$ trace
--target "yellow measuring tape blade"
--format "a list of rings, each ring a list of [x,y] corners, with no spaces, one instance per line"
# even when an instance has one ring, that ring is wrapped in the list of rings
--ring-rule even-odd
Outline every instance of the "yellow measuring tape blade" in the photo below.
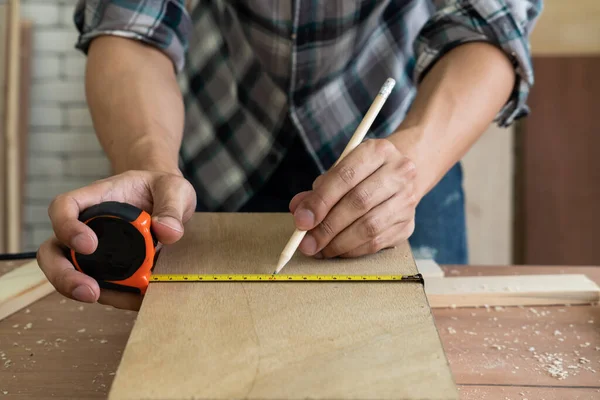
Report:
[[[222,282],[226,281],[259,282],[272,282],[307,281],[311,282],[330,281],[384,281],[388,282],[393,281],[401,281],[422,282],[422,277],[420,274],[414,275],[305,275],[301,274],[295,275],[252,274],[155,274],[150,277],[150,282]]]

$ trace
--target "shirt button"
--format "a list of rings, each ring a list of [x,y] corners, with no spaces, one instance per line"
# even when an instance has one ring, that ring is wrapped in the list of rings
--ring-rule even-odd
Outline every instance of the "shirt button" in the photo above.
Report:
[[[294,32],[291,36],[291,39],[294,40],[296,39],[296,35]]]

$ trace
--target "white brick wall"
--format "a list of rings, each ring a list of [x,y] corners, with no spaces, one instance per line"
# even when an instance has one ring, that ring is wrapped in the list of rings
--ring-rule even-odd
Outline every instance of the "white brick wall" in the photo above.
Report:
[[[34,22],[33,30],[32,84],[30,95],[30,120],[28,174],[25,190],[25,202],[24,250],[34,250],[53,233],[47,213],[48,204],[58,194],[84,186],[109,174],[109,164],[95,136],[85,100],[84,81],[85,57],[74,48],[78,33],[73,23],[73,10],[77,0],[21,0],[22,16]]]

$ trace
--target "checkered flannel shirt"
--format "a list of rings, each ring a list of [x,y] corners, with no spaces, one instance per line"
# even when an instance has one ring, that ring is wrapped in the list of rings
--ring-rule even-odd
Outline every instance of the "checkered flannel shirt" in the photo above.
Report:
[[[78,0],[73,21],[80,34],[75,47],[86,53],[91,40],[99,35],[115,35],[135,39],[160,48],[172,61],[179,78],[185,104],[185,128],[180,154],[180,168],[196,188],[199,204],[212,211],[235,211],[261,187],[285,155],[292,133],[285,121],[290,121],[320,170],[326,171],[341,153],[387,77],[393,77],[397,84],[370,130],[368,137],[384,137],[392,133],[403,119],[415,96],[416,85],[439,58],[454,47],[467,42],[484,41],[498,45],[512,61],[517,79],[512,95],[494,120],[502,127],[529,113],[526,100],[534,79],[528,37],[542,9],[541,0],[371,0],[320,1],[242,0],[237,1],[215,0]]]

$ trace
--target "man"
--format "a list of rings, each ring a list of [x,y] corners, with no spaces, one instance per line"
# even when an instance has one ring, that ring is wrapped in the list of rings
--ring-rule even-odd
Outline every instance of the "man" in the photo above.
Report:
[[[204,0],[185,5],[182,0],[111,1],[79,0],[74,20],[81,35],[76,46],[87,54],[86,93],[96,133],[114,169],[114,176],[57,197],[48,209],[56,236],[39,247],[39,265],[60,293],[77,300],[131,307],[131,297],[100,290],[94,280],[77,272],[63,256],[61,247],[68,246],[83,254],[93,252],[97,242],[92,231],[76,219],[81,210],[105,200],[126,201],[153,213],[153,229],[161,243],[172,244],[182,236],[185,223],[195,211],[291,211],[297,227],[309,231],[298,250],[313,257],[356,257],[370,254],[408,239],[417,256],[432,256],[440,263],[467,263],[466,238],[460,159],[493,120],[505,127],[528,112],[525,102],[534,78],[527,39],[541,10],[541,0],[417,1],[251,1]],[[369,138],[333,169],[333,165],[387,77],[398,82],[371,129]]]

